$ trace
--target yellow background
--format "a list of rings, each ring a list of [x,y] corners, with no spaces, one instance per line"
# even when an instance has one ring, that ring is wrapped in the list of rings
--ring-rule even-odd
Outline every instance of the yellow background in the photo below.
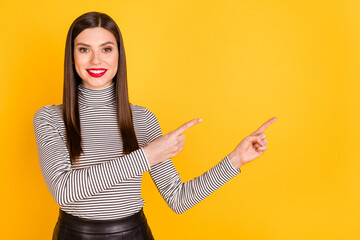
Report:
[[[144,173],[143,196],[146,202],[145,211],[155,239],[360,239],[360,205],[359,93],[360,61],[360,3],[356,0],[321,0],[291,1],[287,0],[201,1],[142,1],[138,0],[34,1],[17,0],[0,2],[0,40],[1,168],[0,229],[2,239],[50,239],[58,216],[58,206],[52,198],[41,175],[32,123],[33,115],[41,106],[62,103],[63,65],[65,41],[68,29],[75,18],[88,11],[106,12],[118,23],[123,35],[127,59],[129,87],[131,102],[149,108],[158,118],[164,134],[199,116],[205,120],[187,131],[185,149],[173,161],[183,180],[189,180],[205,172],[233,150],[240,141],[274,115],[279,119],[266,130],[268,148],[263,156],[242,167],[242,173],[230,181],[202,202],[181,215],[175,214],[163,201],[148,173]]]

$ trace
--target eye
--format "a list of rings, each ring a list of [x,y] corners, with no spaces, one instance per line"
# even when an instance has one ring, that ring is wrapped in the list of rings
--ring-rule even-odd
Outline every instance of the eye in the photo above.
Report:
[[[106,47],[108,48],[104,48],[104,52],[111,52],[112,50],[112,48],[110,47]]]
[[[79,51],[82,52],[87,52],[89,50],[86,48],[81,47],[80,49],[79,47]]]

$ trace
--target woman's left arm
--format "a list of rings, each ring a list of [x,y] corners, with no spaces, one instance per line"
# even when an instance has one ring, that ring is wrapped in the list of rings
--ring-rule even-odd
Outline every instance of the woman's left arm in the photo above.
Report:
[[[235,169],[231,164],[227,156],[216,165],[209,170],[198,177],[183,183],[171,160],[170,159],[166,161],[153,166],[153,167],[150,171],[151,176],[163,198],[171,209],[178,214],[183,213],[200,202],[235,176],[240,173],[240,169]]]
[[[182,181],[170,158],[163,162],[153,165],[150,171],[150,174],[160,193],[170,208],[179,215],[204,199],[231,179],[240,173],[240,167],[244,164],[263,154],[266,149],[266,143],[264,131],[270,124],[274,122],[277,118],[272,118],[264,124],[252,134],[244,139],[236,148],[233,152],[226,156],[216,165],[198,177],[186,182]],[[145,108],[145,118],[147,129],[146,145],[162,136],[162,132],[156,117],[152,112]]]

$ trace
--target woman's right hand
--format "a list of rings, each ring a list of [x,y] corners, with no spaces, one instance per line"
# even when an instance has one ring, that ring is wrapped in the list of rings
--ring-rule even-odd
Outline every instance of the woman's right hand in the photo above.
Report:
[[[164,161],[170,158],[175,156],[183,150],[185,135],[182,133],[194,125],[202,121],[202,119],[194,119],[184,124],[177,129],[171,132],[156,139],[143,148],[147,157],[150,166]]]

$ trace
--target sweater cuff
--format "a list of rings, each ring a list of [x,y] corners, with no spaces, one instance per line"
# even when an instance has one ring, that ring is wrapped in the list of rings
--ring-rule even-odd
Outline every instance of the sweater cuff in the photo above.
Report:
[[[241,173],[240,167],[239,169],[237,169],[235,168],[230,161],[227,155],[223,160],[224,163],[227,168],[228,172],[232,175],[235,176],[240,173]]]
[[[143,154],[145,159],[146,159],[147,169],[150,170],[151,170],[151,167],[149,163],[148,159],[142,146],[140,149],[142,153]]]

